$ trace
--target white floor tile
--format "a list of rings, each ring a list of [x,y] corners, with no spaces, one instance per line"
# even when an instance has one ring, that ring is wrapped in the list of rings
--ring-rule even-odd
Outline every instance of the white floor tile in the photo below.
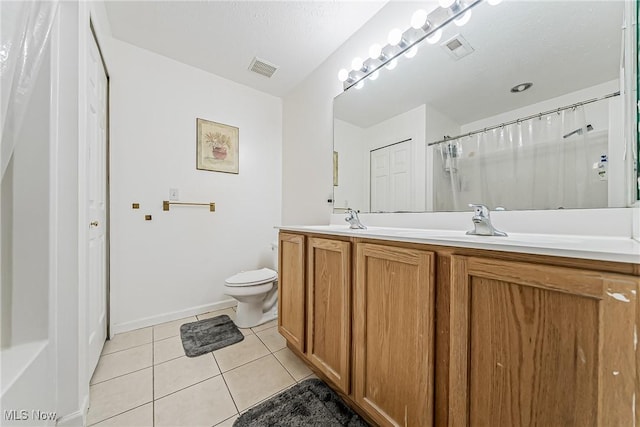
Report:
[[[222,372],[224,372],[269,354],[270,353],[266,346],[261,342],[257,336],[252,334],[253,335],[245,336],[243,341],[237,343],[213,352],[216,360]]]
[[[180,326],[183,324],[197,321],[197,318],[194,316],[189,317],[153,326],[153,337],[154,341],[159,341],[171,337],[180,335]]]
[[[237,414],[237,410],[221,375],[166,396],[155,401],[155,427],[167,427],[213,426]]]
[[[100,357],[98,364],[91,380],[91,384],[95,384],[107,380],[148,367],[152,366],[152,344],[146,344],[144,345],[104,355]]]
[[[91,386],[90,391],[91,400],[87,418],[87,425],[96,423],[152,401],[152,367],[119,377]]]
[[[297,355],[287,348],[286,347],[274,353],[274,355],[291,375],[293,376],[296,381],[299,381],[313,373],[310,369]]]
[[[220,374],[220,371],[211,353],[208,353],[200,356],[191,358],[185,356],[159,364],[154,367],[154,394],[155,400],[159,398]]]
[[[273,319],[275,320],[270,321],[258,326],[250,329],[252,329],[254,333],[258,332],[277,326],[277,319]]]
[[[159,364],[178,357],[185,356],[185,354],[181,339],[178,335],[161,341],[154,341],[154,358],[153,360],[154,364]]]
[[[149,403],[139,407],[128,411],[93,425],[93,426],[98,427],[153,427],[153,403]]]
[[[216,425],[215,427],[233,427],[233,424],[238,417],[238,415],[236,415]]]
[[[284,337],[279,333],[277,327],[273,327],[262,331],[256,332],[256,334],[260,339],[267,347],[271,352],[275,352],[282,349],[286,347],[286,341]]]
[[[240,412],[295,383],[293,378],[271,354],[262,358],[232,370],[223,374],[229,389]]]
[[[152,327],[140,329],[115,335],[111,340],[107,340],[105,343],[102,354],[107,354],[145,344],[152,342]]]

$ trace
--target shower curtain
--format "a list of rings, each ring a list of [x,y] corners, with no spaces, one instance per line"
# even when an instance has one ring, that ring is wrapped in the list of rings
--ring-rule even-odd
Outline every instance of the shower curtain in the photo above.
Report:
[[[0,15],[1,19],[0,32],[0,101],[0,136],[0,177],[3,177],[14,150],[31,94],[37,78],[58,6],[58,0],[40,1],[27,0],[23,1],[6,1],[0,2]]]
[[[602,155],[607,155],[608,132],[604,129],[591,129],[586,119],[583,106],[562,111],[441,143],[437,148],[440,166],[436,165],[436,172],[441,175],[435,180],[448,190],[436,192],[436,210],[468,211],[468,203],[483,203],[492,209],[503,208],[508,210],[523,209],[552,209],[602,207],[607,205],[607,182],[598,173],[599,162]]]

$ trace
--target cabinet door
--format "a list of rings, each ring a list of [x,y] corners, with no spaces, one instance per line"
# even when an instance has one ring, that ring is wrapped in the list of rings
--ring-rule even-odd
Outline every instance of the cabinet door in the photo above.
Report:
[[[308,359],[346,394],[349,393],[350,372],[351,319],[351,255],[349,242],[310,237],[308,245],[308,312],[307,353]]]
[[[637,292],[640,280],[636,277],[533,264],[457,256],[452,257],[452,285],[450,299],[450,319],[449,424],[455,426],[636,426],[634,411],[638,360],[634,350],[635,326],[638,313]]]
[[[357,244],[357,270],[355,291],[354,324],[355,401],[379,424],[385,426],[431,426],[433,421],[433,370],[434,314],[434,256],[432,252],[364,243]]]
[[[305,240],[305,236],[281,232],[279,236],[279,261],[278,330],[292,346],[304,353],[305,335]]]

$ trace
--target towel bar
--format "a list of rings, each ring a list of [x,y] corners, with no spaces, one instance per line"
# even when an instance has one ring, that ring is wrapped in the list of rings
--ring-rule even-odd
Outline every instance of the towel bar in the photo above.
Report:
[[[209,206],[210,213],[211,212],[215,212],[215,204],[214,202],[208,203],[204,203],[182,202],[178,202],[166,201],[167,200],[163,201],[163,211],[169,211],[170,209],[170,205],[180,205],[201,206]]]

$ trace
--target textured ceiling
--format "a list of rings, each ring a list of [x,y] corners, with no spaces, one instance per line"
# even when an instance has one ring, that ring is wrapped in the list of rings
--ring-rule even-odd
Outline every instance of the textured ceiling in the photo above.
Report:
[[[106,6],[113,37],[234,81],[277,96],[284,96],[316,68],[384,5],[387,1],[107,1]],[[247,69],[254,55],[279,67],[271,79],[251,72]]]
[[[434,45],[422,44],[415,58],[409,60],[403,58],[394,71],[384,70],[376,81],[367,81],[361,90],[352,88],[338,97],[333,110],[337,117],[362,127],[367,127],[426,103],[448,116],[461,125],[618,78],[620,58],[624,2],[620,1],[544,1],[506,0],[497,6],[481,4],[474,9],[470,22],[461,28],[450,24],[445,30],[441,43],[460,33],[476,51],[457,61],[453,60],[439,44]],[[508,89],[521,82],[534,82],[533,88],[520,94],[511,94]]]

